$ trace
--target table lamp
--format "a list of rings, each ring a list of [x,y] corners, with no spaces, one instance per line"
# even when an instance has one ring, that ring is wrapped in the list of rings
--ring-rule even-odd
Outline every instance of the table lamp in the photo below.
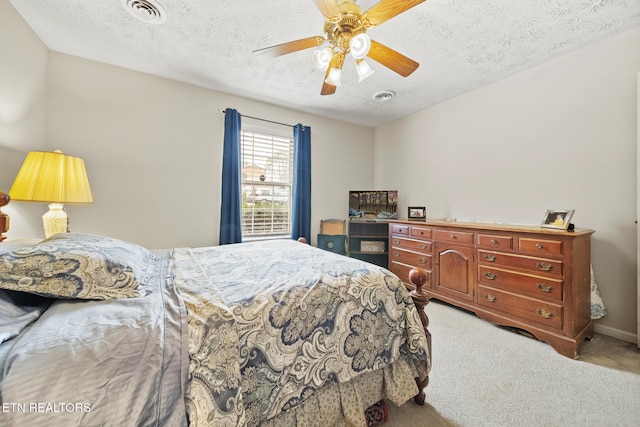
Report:
[[[69,220],[63,204],[93,204],[93,199],[86,172],[84,162],[82,158],[66,155],[57,149],[55,152],[49,152],[35,151],[29,152],[9,192],[11,199],[15,201],[44,202],[49,204],[49,211],[43,215],[43,224],[46,239],[55,234],[69,232]]]

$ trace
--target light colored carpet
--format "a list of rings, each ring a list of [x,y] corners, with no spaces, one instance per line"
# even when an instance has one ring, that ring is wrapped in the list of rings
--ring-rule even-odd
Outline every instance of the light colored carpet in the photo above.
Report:
[[[549,345],[508,329],[492,325],[471,313],[433,300],[426,308],[433,338],[433,365],[426,393],[426,403],[423,408],[410,401],[399,408],[388,402],[391,417],[384,427],[438,426],[510,426],[568,426],[628,427],[640,425],[640,352],[636,346],[600,335],[583,344],[579,360],[574,360],[560,355]]]

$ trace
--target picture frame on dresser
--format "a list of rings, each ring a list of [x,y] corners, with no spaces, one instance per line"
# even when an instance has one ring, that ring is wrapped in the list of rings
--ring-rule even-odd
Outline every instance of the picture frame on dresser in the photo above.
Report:
[[[418,207],[412,206],[414,207],[408,207],[408,219],[415,220],[422,220],[426,219],[426,207],[422,206],[423,207]]]
[[[547,209],[541,224],[542,227],[563,230],[567,230],[569,226],[572,217],[574,213],[574,209],[564,210]]]

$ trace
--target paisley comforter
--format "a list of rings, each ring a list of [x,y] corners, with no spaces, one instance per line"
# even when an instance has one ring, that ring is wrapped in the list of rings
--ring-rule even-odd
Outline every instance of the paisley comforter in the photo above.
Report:
[[[193,425],[257,425],[270,420],[276,424],[279,416],[294,417],[298,425],[316,425],[333,410],[332,423],[364,425],[363,408],[385,396],[399,405],[418,393],[414,377],[425,378],[431,365],[426,340],[416,309],[403,283],[383,268],[291,241],[284,240],[241,244],[199,249],[176,249],[173,253],[178,289],[185,301],[189,313],[190,359],[187,411]],[[358,395],[368,382],[378,385],[373,397]]]

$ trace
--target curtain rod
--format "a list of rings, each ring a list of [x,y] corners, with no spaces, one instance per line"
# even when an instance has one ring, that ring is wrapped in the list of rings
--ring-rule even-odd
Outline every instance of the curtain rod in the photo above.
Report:
[[[260,118],[246,115],[244,115],[240,113],[240,116],[261,121],[267,122],[280,125],[287,126],[293,128],[296,126],[285,123]],[[222,112],[226,114],[227,110],[228,109],[222,110],[224,111]]]

